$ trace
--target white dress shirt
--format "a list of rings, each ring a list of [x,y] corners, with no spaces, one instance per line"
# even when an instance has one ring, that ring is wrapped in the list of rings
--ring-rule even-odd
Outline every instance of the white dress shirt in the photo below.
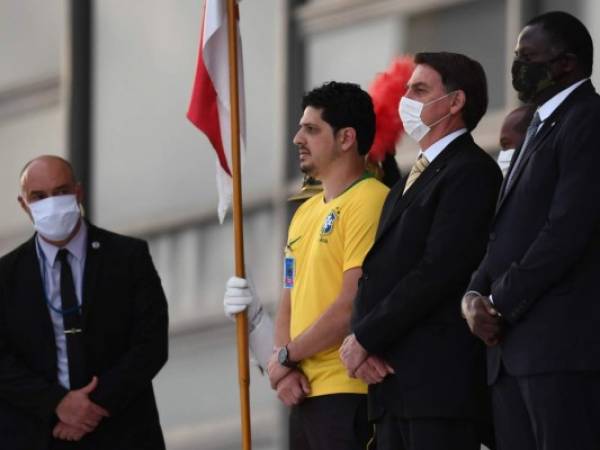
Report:
[[[452,142],[457,138],[468,131],[466,128],[462,128],[451,133],[443,137],[431,145],[426,149],[420,151],[418,156],[424,155],[429,163],[430,165],[438,155]]]
[[[576,82],[558,93],[541,105],[537,110],[538,113],[542,122],[538,128],[538,132],[543,125],[545,121],[560,105],[574,90],[588,80],[587,78]]]

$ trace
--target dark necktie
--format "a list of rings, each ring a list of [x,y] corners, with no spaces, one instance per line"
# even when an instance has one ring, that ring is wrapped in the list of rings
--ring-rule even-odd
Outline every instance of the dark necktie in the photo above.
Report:
[[[64,330],[66,338],[69,373],[70,385],[71,390],[80,388],[86,385],[83,335],[82,322],[79,305],[77,300],[72,272],[67,257],[69,253],[67,249],[61,249],[58,253],[58,258],[61,263],[61,269],[60,284]]]
[[[531,141],[537,132],[539,126],[542,122],[538,112],[536,112],[527,130],[525,138],[520,151],[509,175],[504,192],[507,192],[510,187],[514,181],[514,177],[525,154]]]

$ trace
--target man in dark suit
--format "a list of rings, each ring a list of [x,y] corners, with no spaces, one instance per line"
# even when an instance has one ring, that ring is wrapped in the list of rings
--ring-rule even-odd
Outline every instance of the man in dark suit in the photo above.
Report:
[[[31,239],[0,259],[0,448],[14,450],[119,450],[142,449],[161,450],[165,448],[151,381],[167,360],[168,324],[166,299],[145,242],[100,229],[82,220],[79,205],[82,199],[82,191],[68,162],[56,156],[42,156],[28,163],[22,173],[20,203],[31,219],[37,232]]]
[[[408,90],[400,105],[400,114],[406,131],[419,142],[421,152],[409,176],[394,186],[385,203],[375,243],[365,259],[352,319],[353,334],[346,339],[340,353],[350,374],[363,378],[369,382],[370,419],[375,423],[377,449],[412,450],[479,450],[486,415],[484,346],[471,336],[460,314],[460,299],[473,271],[483,255],[501,179],[501,173],[493,159],[474,143],[470,133],[487,110],[487,91],[485,75],[480,64],[463,55],[450,53],[418,53],[415,58],[416,67],[408,84]],[[395,371],[381,379],[377,358],[384,359]]]
[[[562,12],[551,12],[532,19],[523,29],[518,39],[512,71],[514,86],[522,100],[535,103],[537,109],[521,149],[514,157],[501,191],[485,257],[474,274],[462,306],[470,327],[488,346],[488,381],[491,385],[497,446],[502,450],[600,449],[600,302],[598,298],[598,277],[600,273],[600,185],[597,178],[600,165],[600,99],[589,80],[592,70],[593,44],[587,29],[577,18]]]

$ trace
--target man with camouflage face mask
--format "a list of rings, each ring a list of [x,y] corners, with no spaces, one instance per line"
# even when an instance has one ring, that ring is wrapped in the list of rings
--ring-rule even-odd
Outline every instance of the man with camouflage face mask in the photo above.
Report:
[[[597,281],[600,264],[600,186],[597,179],[600,165],[600,99],[589,79],[592,71],[593,45],[589,32],[577,18],[563,12],[549,12],[533,19],[525,27],[518,38],[512,72],[514,87],[523,101],[531,101],[536,110],[521,148],[516,153],[501,190],[486,254],[472,278],[469,290],[463,299],[462,309],[472,331],[487,344],[488,382],[491,386],[498,450],[528,450],[599,449],[600,441],[597,424],[600,420],[600,306]]]

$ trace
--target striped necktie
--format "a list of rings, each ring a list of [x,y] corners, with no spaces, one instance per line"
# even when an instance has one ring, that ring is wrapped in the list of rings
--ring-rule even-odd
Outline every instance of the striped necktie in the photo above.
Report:
[[[417,159],[410,172],[404,188],[403,194],[405,193],[425,170],[428,166],[429,162],[425,156],[422,153]]]

